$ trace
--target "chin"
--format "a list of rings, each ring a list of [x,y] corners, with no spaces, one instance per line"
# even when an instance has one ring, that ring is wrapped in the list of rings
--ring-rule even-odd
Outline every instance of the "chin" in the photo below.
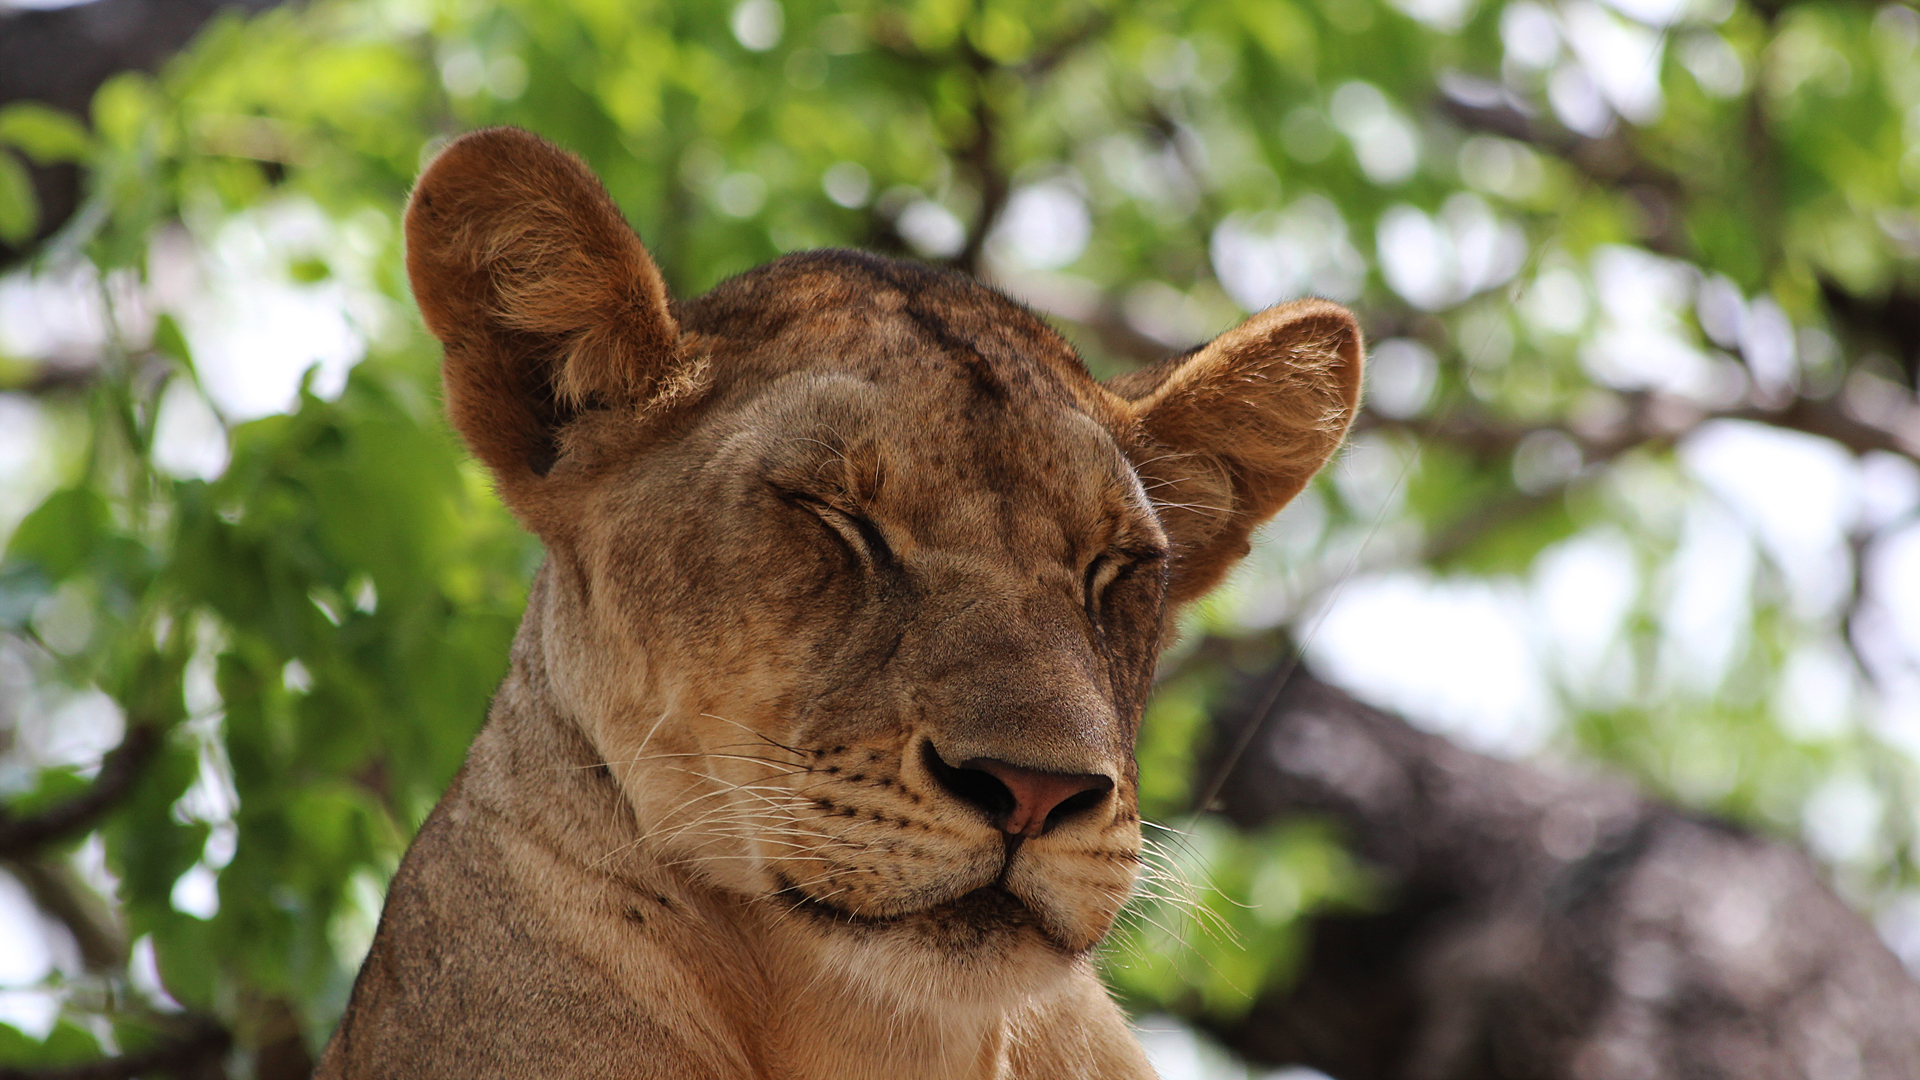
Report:
[[[1025,1000],[1052,993],[1083,967],[1099,935],[1078,935],[1090,943],[1082,949],[1067,945],[1071,937],[1050,926],[1040,913],[1003,886],[992,883],[930,906],[882,917],[860,916],[788,893],[781,895],[791,910],[815,928],[824,958],[877,996],[931,1008],[976,1007],[1000,1012]]]

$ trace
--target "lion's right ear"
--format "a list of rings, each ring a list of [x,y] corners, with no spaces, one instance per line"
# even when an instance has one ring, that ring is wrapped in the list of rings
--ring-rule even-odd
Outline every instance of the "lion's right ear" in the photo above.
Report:
[[[1196,350],[1109,381],[1108,388],[1123,401],[1130,421],[1126,442],[1174,547],[1168,593],[1169,603],[1180,605],[1208,591],[1249,548],[1251,533],[1300,492],[1340,445],[1359,407],[1363,350],[1361,330],[1349,311],[1329,301],[1306,299],[1266,309]]]
[[[583,410],[640,408],[687,383],[678,349],[681,336],[659,271],[600,183],[583,163],[540,138],[515,128],[494,128],[471,133],[452,142],[426,168],[415,187],[405,217],[407,264],[413,292],[428,327],[445,347],[443,373],[450,419],[475,454],[493,471],[503,497],[525,521],[533,516],[542,483],[562,453],[561,430]]]

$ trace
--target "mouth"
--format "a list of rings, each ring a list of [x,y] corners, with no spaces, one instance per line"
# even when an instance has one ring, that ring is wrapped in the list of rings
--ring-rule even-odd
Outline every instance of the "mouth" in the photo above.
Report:
[[[978,926],[999,925],[1010,928],[1037,925],[1036,915],[1027,904],[997,881],[932,905],[884,915],[858,913],[827,900],[812,897],[799,885],[783,878],[773,897],[795,912],[844,925],[880,928],[927,921]]]
[[[809,896],[797,887],[786,887],[773,894],[791,910],[840,931],[879,935],[904,935],[919,946],[947,955],[976,959],[1023,947],[1021,941],[1071,959],[1085,952],[1072,946],[1029,905],[1001,884],[992,883],[926,907],[885,915],[863,915]]]

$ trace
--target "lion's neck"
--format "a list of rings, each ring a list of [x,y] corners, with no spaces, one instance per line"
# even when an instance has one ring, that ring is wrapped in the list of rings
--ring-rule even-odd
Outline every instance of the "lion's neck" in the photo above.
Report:
[[[486,828],[520,833],[502,844],[536,851],[543,866],[528,901],[547,910],[536,921],[556,928],[556,963],[588,956],[633,993],[636,1009],[671,1011],[705,1035],[721,1074],[752,1072],[773,1080],[992,1077],[1001,1074],[1015,1001],[980,1004],[978,994],[959,1002],[925,978],[899,978],[904,967],[881,951],[850,950],[846,941],[777,906],[725,893],[660,855],[582,726],[567,715],[542,667],[537,627],[524,627],[486,729],[476,741],[457,797],[486,811]]]
[[[911,1000],[892,987],[870,985],[878,971],[849,972],[813,954],[815,946],[789,927],[762,938],[755,994],[766,1010],[747,1036],[764,1046],[762,1060],[770,1076],[798,1079],[892,1080],[899,1077],[984,1078],[1002,1075],[1008,1020],[999,1010]],[[753,920],[743,920],[730,929],[745,930]]]

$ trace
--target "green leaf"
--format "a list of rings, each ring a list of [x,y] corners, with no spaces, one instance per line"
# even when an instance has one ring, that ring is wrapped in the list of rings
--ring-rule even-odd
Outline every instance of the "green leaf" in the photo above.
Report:
[[[175,318],[169,313],[162,313],[156,321],[152,344],[154,350],[178,361],[190,371],[195,369],[191,350]]]
[[[294,260],[289,267],[289,275],[297,282],[310,284],[325,280],[331,276],[332,270],[325,260],[315,257]]]
[[[6,800],[6,810],[14,816],[28,816],[67,801],[89,789],[91,783],[71,767],[42,769],[35,778],[34,787]]]
[[[64,580],[82,566],[111,528],[111,514],[101,494],[92,488],[69,488],[54,492],[20,524],[10,541],[6,553],[9,559],[27,561],[36,565],[55,583]]]
[[[92,114],[95,130],[112,144],[124,147],[134,146],[163,108],[151,78],[143,73],[126,72],[107,80],[95,93],[92,103]]]
[[[176,732],[147,766],[129,793],[121,800],[103,826],[107,844],[108,864],[121,879],[120,896],[127,907],[134,935],[159,927],[180,916],[171,907],[172,890],[177,879],[201,857],[209,829],[199,821],[184,825],[173,815],[174,805],[199,774],[198,750]]]
[[[187,916],[175,916],[154,930],[154,956],[162,985],[171,997],[190,1008],[208,1011],[212,1010],[218,974],[218,952],[214,945],[214,924]]]
[[[31,1056],[37,1052],[42,1044],[11,1025],[0,1023],[0,1062],[23,1064],[31,1064]]]
[[[1147,837],[1148,877],[1138,898],[1123,912],[1101,958],[1105,976],[1115,989],[1142,1007],[1203,1012],[1226,1020],[1240,1015],[1265,987],[1288,982],[1304,953],[1303,919],[1324,910],[1363,908],[1374,901],[1372,883],[1323,826],[1298,820],[1270,826],[1259,832],[1239,832],[1217,818],[1202,817],[1181,833],[1154,829]]]
[[[79,120],[71,115],[36,102],[19,102],[0,109],[0,141],[18,148],[39,164],[86,161],[93,152],[93,138]]]
[[[1516,511],[1491,514],[1477,537],[1449,558],[1434,562],[1435,569],[1447,572],[1466,572],[1484,576],[1523,573],[1545,548],[1574,534],[1577,526],[1563,498],[1555,498],[1536,504],[1526,504]]]
[[[1208,719],[1206,705],[1207,679],[1197,677],[1176,679],[1157,688],[1148,708],[1136,750],[1140,771],[1138,798],[1141,816],[1149,820],[1159,820],[1191,808],[1194,759]]]
[[[0,151],[0,241],[17,246],[31,238],[38,228],[40,216],[39,204],[28,171],[18,158],[10,152]]]
[[[85,1029],[65,1017],[57,1021],[44,1040],[35,1040],[12,1026],[0,1024],[0,1063],[18,1067],[76,1065],[93,1061],[103,1056],[104,1052],[97,1039]]]
[[[23,627],[31,618],[40,601],[52,593],[54,584],[38,562],[10,560],[0,565],[0,626]]]
[[[186,657],[184,650],[176,649],[170,652],[148,649],[141,652],[134,661],[126,666],[123,682],[107,688],[123,707],[131,721],[167,728],[186,717],[183,683]]]

